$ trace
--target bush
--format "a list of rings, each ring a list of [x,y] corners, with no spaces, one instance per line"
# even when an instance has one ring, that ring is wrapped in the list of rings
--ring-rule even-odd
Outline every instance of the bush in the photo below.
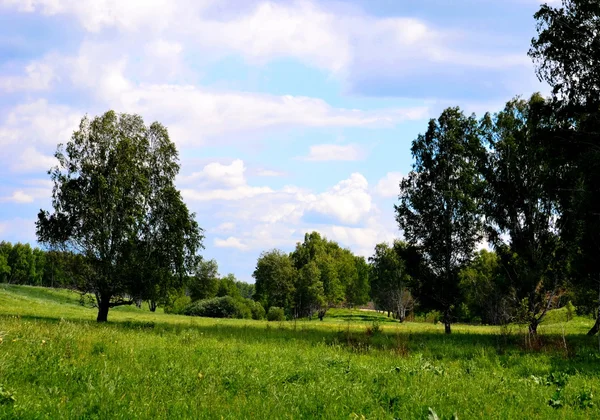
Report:
[[[164,308],[164,312],[168,314],[182,314],[185,309],[191,302],[191,297],[183,295],[176,297],[173,301],[168,303]]]
[[[265,318],[266,312],[264,308],[260,302],[255,301],[251,299],[244,299],[245,304],[246,303],[250,310],[252,315],[252,319],[257,320],[261,320]]]
[[[284,319],[284,312],[283,308],[279,307],[270,307],[268,312],[267,315],[267,320],[270,321],[283,321]]]
[[[430,322],[434,324],[436,324],[441,321],[442,317],[441,313],[437,310],[433,310],[426,314],[425,319],[426,322]]]
[[[186,315],[219,318],[231,318],[248,319],[252,318],[252,313],[249,307],[243,302],[235,299],[230,296],[223,296],[214,298],[196,301],[186,307],[183,312]]]
[[[572,302],[570,301],[568,301],[565,307],[566,309],[567,318],[567,322],[573,319],[576,309]]]

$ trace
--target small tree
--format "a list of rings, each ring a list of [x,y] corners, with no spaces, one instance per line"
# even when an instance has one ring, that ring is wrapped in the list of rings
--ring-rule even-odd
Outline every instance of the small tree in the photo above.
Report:
[[[293,265],[290,256],[279,250],[271,250],[273,251],[263,252],[258,259],[256,268],[252,275],[255,279],[255,292],[254,299],[262,303],[263,307],[267,308],[273,306],[285,308],[290,308],[293,301],[294,285],[296,280],[297,272]]]
[[[84,256],[90,272],[80,286],[82,291],[95,294],[98,307],[98,322],[106,321],[109,309],[116,306],[133,304],[135,299],[145,299],[158,287],[165,291],[181,282],[196,262],[196,254],[202,243],[202,232],[173,184],[179,169],[177,151],[165,128],[157,122],[145,127],[142,117],[110,111],[91,120],[85,116],[65,147],[59,145],[56,154],[58,165],[49,172],[54,185],[52,193],[53,214],[40,210],[37,223],[37,234],[39,242],[72,251]]]
[[[188,280],[188,288],[191,299],[194,301],[212,298],[216,296],[219,288],[219,282],[218,265],[216,260],[212,259],[207,261],[200,261],[194,269],[192,274]]]

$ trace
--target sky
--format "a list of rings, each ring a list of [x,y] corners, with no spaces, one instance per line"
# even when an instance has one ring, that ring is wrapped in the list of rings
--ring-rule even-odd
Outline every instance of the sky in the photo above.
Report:
[[[53,156],[58,143],[66,143],[84,115],[92,117],[110,110],[141,115],[147,124],[157,120],[166,126],[179,151],[181,170],[176,182],[184,199],[205,232],[203,257],[217,259],[221,275],[232,273],[239,279],[250,283],[259,253],[275,248],[291,251],[306,232],[317,231],[361,256],[370,257],[376,243],[402,237],[393,215],[401,178],[411,170],[411,143],[446,106],[459,106],[467,113],[495,112],[516,95],[528,96],[537,91],[547,93],[549,88],[538,81],[527,52],[536,27],[533,15],[542,3],[538,0],[271,0],[0,0],[0,240],[36,244],[35,221],[40,209],[51,210],[51,184],[46,171],[57,163]]]

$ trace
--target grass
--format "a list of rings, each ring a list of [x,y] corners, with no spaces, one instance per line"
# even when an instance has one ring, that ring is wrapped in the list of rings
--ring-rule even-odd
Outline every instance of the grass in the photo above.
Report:
[[[497,327],[455,325],[451,336],[445,336],[441,325],[414,323],[399,324],[376,312],[331,310],[323,321],[276,322],[196,318],[150,312],[133,307],[110,310],[108,324],[95,324],[96,310],[79,305],[79,295],[63,290],[1,285],[0,290],[0,418],[38,419],[45,418],[127,419],[136,418],[315,418],[426,419],[430,406],[443,420],[456,413],[459,419],[480,418],[599,418],[600,412],[596,395],[600,390],[600,356],[597,339],[584,336],[592,321],[581,317],[566,323],[560,310],[553,313],[548,322],[540,327],[541,339],[530,341],[516,325],[508,331]]]

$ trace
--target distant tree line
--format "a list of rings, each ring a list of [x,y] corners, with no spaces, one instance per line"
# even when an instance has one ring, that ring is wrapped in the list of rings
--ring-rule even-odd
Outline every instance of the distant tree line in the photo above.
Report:
[[[78,280],[75,273],[82,259],[73,253],[32,248],[29,244],[16,243],[12,244],[3,240],[0,244],[0,283],[52,287],[74,287]]]

